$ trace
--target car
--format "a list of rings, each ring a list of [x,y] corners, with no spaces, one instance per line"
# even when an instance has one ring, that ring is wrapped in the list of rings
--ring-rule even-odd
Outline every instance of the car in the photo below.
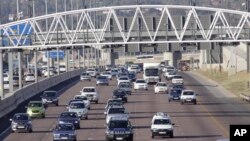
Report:
[[[67,106],[68,113],[69,112],[76,112],[78,117],[82,119],[85,118],[83,119],[88,119],[88,110],[83,101],[75,101],[71,102],[69,106]]]
[[[171,89],[168,96],[168,100],[169,102],[174,101],[179,101],[180,100],[180,96],[182,92],[182,90],[180,89]]]
[[[174,78],[177,74],[177,73],[175,70],[171,70],[173,71],[169,71],[166,75],[165,73],[165,79],[169,81],[170,79],[171,81],[173,77]]]
[[[106,113],[109,108],[114,105],[117,106],[123,106],[123,101],[120,99],[109,99],[105,107],[105,112],[103,113]]]
[[[108,123],[106,127],[106,133],[105,131],[106,141],[121,140],[129,141],[133,141],[134,132],[133,129],[131,122],[130,122],[128,117],[124,116],[126,117],[120,116],[116,116],[118,117],[112,117]]]
[[[174,136],[174,130],[173,125],[174,125],[171,121],[170,116],[165,113],[161,112],[157,112],[153,117],[151,123],[151,134],[152,132],[151,138],[154,138],[156,136],[169,136],[171,138],[175,137]]]
[[[80,129],[80,119],[77,114],[76,112],[63,112],[59,115],[58,122],[60,124],[69,123],[73,124],[76,129]]]
[[[13,76],[13,86],[17,87],[18,85],[19,87],[19,76]]]
[[[77,141],[77,134],[76,134],[74,125],[70,123],[66,123],[62,124],[57,124],[53,132],[53,140],[56,141]]]
[[[122,82],[118,85],[118,89],[122,89],[123,90],[129,95],[133,94],[132,93],[132,87],[130,83],[128,82]]]
[[[45,108],[42,102],[43,101],[30,101],[28,104],[26,113],[32,118],[34,117],[41,118],[45,118]]]
[[[128,73],[128,77],[131,82],[132,82],[136,81],[137,77],[136,79],[136,74],[134,73]]]
[[[98,104],[99,98],[99,94],[96,89],[95,87],[85,87],[81,90],[83,91],[80,91],[81,95],[83,95],[87,97],[90,102],[96,102],[94,103]]]
[[[98,74],[98,73],[95,68],[89,68],[86,70],[87,74],[88,72],[91,77],[95,77],[96,78]]]
[[[45,76],[43,77],[48,77],[50,75],[51,76],[55,75],[55,71],[53,70],[48,70],[50,71],[46,70],[45,70],[43,74]]]
[[[113,93],[112,98],[121,99],[122,101],[127,103],[128,101],[127,96],[127,92],[125,90],[121,89],[117,89],[113,91]]]
[[[105,71],[110,71],[112,69],[112,65],[106,65],[105,67]]]
[[[9,81],[9,74],[5,72],[4,74],[3,72],[3,80],[5,81]]]
[[[25,82],[35,82],[35,75],[32,73],[30,73],[26,75],[25,78]]]
[[[118,75],[119,73],[118,69],[111,69],[111,72],[110,70],[112,77],[113,75],[113,77]]]
[[[107,77],[105,76],[98,76],[96,79],[96,86],[101,85],[107,85],[108,86],[109,85],[109,81]]]
[[[11,131],[14,132],[19,132],[21,131],[24,132],[22,131],[27,132],[32,132],[33,130],[32,126],[32,122],[28,114],[24,113],[16,113],[12,118],[11,120],[10,118],[11,124]]]
[[[80,75],[80,80],[83,81],[87,80],[90,81],[91,81],[91,76],[88,74],[90,73],[84,72]]]
[[[183,85],[184,84],[183,79],[184,78],[180,75],[175,75],[172,79],[172,84],[177,85],[182,84]]]
[[[148,86],[147,82],[143,79],[137,79],[134,83],[134,90],[136,90],[143,89],[147,91],[148,90]]]
[[[163,68],[163,72],[168,72],[166,71],[170,72],[171,71],[175,71],[176,70],[174,66],[167,66]]]
[[[154,84],[154,92],[155,94],[159,93],[163,92],[161,93],[166,93],[168,90],[168,86],[166,82],[157,82],[155,86]]]
[[[108,110],[106,110],[108,111],[103,113],[106,115],[106,124],[108,124],[110,119],[113,117],[120,116],[129,117],[129,115],[127,111],[126,110],[123,105],[119,106],[117,105],[114,105],[110,106]]]
[[[183,90],[181,94],[180,99],[182,105],[185,103],[190,103],[197,104],[197,100],[196,97],[197,93],[196,95],[193,90]]]
[[[62,73],[66,72],[66,66],[64,65],[59,65],[59,72]],[[58,70],[57,71],[58,73]]]
[[[117,80],[121,77],[128,77],[128,73],[118,73],[117,77],[116,75],[117,79]]]
[[[176,85],[173,85],[172,84],[171,89],[175,89],[184,90],[185,88],[185,86],[181,84],[177,85],[179,84],[174,84]]]
[[[130,82],[129,78],[126,76],[127,77],[122,76],[124,77],[119,77],[117,81],[118,85],[117,83],[118,86],[121,82]]]
[[[106,72],[101,73],[100,75],[106,77],[110,80],[112,80],[113,75],[112,77],[111,72],[106,71]]]
[[[4,90],[9,90],[10,88],[9,81],[3,81],[3,84]]]
[[[57,92],[52,90],[46,90],[48,91],[44,91],[42,95],[41,94],[42,102],[43,104],[47,106],[49,104],[56,104],[54,105],[58,106],[59,101]]]
[[[90,109],[90,101],[89,101],[87,96],[81,95],[75,95],[74,98],[76,100],[82,100],[87,108],[88,108],[89,111]]]

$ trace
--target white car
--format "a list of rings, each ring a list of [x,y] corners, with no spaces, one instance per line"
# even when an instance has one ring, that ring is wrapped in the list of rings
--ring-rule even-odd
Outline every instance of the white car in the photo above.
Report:
[[[163,72],[165,72],[169,70],[170,71],[176,70],[175,67],[171,66],[165,66],[167,67],[163,68]]]
[[[197,103],[197,101],[196,97],[197,93],[196,95],[193,90],[183,90],[180,97],[181,104],[188,103],[198,104]]]
[[[110,80],[112,80],[112,74],[109,72],[104,72],[100,74],[102,75],[100,76],[105,76],[106,77]]]
[[[175,75],[172,79],[172,84],[184,84],[183,79],[184,78],[180,75]]]
[[[50,75],[51,76],[55,75],[54,71],[52,70],[47,71],[49,70],[45,70],[43,75],[46,77],[48,77]]]
[[[8,73],[3,73],[3,80],[5,81],[9,81],[9,77]]]
[[[134,83],[134,90],[136,90],[143,89],[147,91],[148,90],[148,86],[147,82],[143,79],[137,79]]]
[[[87,107],[89,111],[90,109],[90,102],[86,96],[80,95],[75,95],[74,98],[75,99],[77,100],[78,99],[82,100],[84,103],[86,107],[86,109]]]
[[[80,80],[82,81],[86,80],[91,81],[91,76],[88,74],[90,73],[84,72],[80,75]]]
[[[68,112],[76,112],[78,116],[78,117],[82,119],[83,118],[88,119],[88,110],[84,103],[85,102],[79,101],[74,101],[76,102],[71,102],[69,106],[67,108]]]
[[[66,66],[64,65],[59,65],[59,72],[62,73],[66,72]],[[57,69],[57,71],[58,71],[58,70]]]
[[[4,89],[4,90],[8,90],[10,88],[9,81],[3,81]]]
[[[96,77],[98,74],[98,73],[95,68],[88,68],[86,72],[90,74],[91,77],[95,77],[96,79]]]
[[[99,94],[96,89],[95,87],[85,87],[81,90],[83,91],[80,91],[81,95],[86,96],[91,103],[92,101],[96,103],[97,104],[98,104],[99,98]]]
[[[111,75],[113,76],[117,76],[119,72],[119,70],[117,69],[111,69]]]
[[[174,130],[173,125],[174,125],[171,121],[170,116],[165,113],[161,112],[159,112],[155,114],[152,119],[151,124],[151,133],[152,133],[151,137],[154,138],[156,136],[169,136],[171,138],[175,137],[174,136]]]
[[[120,83],[123,82],[129,82],[130,84],[130,81],[128,77],[122,77],[124,76],[120,77],[117,79],[118,85],[118,87]]]
[[[166,82],[160,82],[156,83],[156,85],[154,87],[154,92],[155,94],[159,93],[163,92],[161,93],[166,93],[168,90],[168,86]]]
[[[32,73],[30,73],[26,75],[25,78],[25,82],[34,82],[35,80],[35,75]]]

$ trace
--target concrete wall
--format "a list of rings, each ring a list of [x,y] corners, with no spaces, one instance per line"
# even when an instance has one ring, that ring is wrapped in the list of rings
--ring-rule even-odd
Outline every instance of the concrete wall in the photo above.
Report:
[[[81,69],[79,70],[77,70],[61,74],[61,75],[51,77],[38,82],[39,83],[31,84],[26,86],[22,89],[18,90],[14,92],[13,96],[7,98],[1,101],[0,102],[0,118],[17,108],[19,105],[20,104],[26,100],[38,94],[51,87],[58,85],[58,84],[67,80],[75,77],[81,74],[83,70]]]

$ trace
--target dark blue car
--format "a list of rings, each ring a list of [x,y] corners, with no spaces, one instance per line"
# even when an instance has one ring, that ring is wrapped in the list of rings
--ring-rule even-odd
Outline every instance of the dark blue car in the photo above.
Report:
[[[128,76],[129,80],[134,82],[135,80],[136,82],[137,77],[136,79],[136,74],[134,73],[129,73]]]
[[[171,90],[170,90],[168,98],[169,102],[174,101],[179,101],[180,100],[180,96],[182,92],[182,90],[180,89],[173,89]]]
[[[80,121],[79,117],[78,117],[76,112],[64,112],[60,114],[58,121],[59,124],[69,123],[73,124],[75,128],[80,129]]]
[[[76,141],[77,139],[77,137],[75,131],[74,125],[70,123],[66,123],[62,124],[57,124],[56,127],[53,132],[53,140],[56,141]]]

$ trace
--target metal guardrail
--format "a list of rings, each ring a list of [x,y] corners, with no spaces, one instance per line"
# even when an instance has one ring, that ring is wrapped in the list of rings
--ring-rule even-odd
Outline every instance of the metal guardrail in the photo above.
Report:
[[[243,101],[247,101],[250,102],[250,95],[249,95],[242,93],[241,92],[240,97]]]

